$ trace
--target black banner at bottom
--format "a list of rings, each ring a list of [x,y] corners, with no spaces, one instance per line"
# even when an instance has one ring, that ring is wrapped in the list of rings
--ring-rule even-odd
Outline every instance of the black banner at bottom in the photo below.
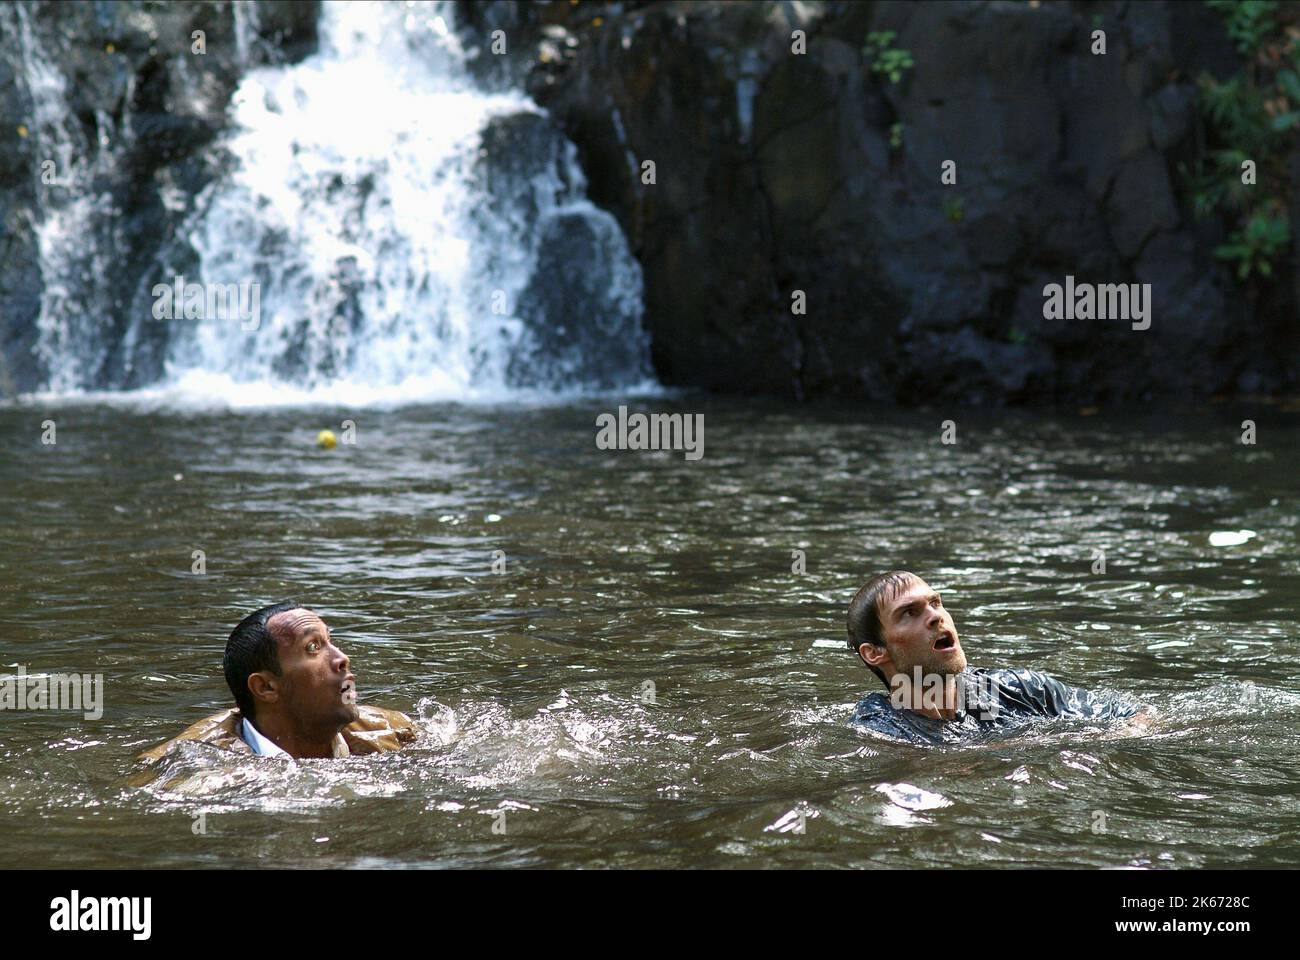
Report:
[[[237,949],[248,944],[372,948],[394,937],[427,937],[437,925],[460,937],[469,930],[498,947],[504,942],[534,947],[548,939],[626,945],[633,930],[666,944],[707,940],[712,931],[731,949],[749,940],[769,947],[773,924],[807,932],[817,925],[845,924],[907,938],[914,950],[933,937],[935,950],[951,951],[953,935],[968,941],[972,922],[1022,938],[1043,936],[1073,948],[1098,943],[1187,946],[1192,939],[1223,947],[1245,946],[1254,934],[1281,931],[1279,886],[1290,878],[1275,871],[934,871],[808,872],[284,871],[11,871],[0,911],[8,945],[65,941],[80,947]]]

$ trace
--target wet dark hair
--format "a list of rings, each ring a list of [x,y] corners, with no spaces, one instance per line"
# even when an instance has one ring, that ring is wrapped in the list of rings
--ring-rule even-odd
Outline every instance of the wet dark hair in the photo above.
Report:
[[[223,659],[223,669],[227,683],[242,714],[249,719],[254,719],[254,701],[247,683],[249,676],[256,672],[267,670],[279,677],[280,669],[276,642],[267,629],[268,620],[280,613],[302,607],[290,599],[262,608],[248,615],[234,629],[228,638]]]
[[[896,570],[874,576],[855,594],[849,606],[847,630],[849,647],[856,655],[863,642],[875,646],[884,646],[879,606],[882,600],[894,598],[911,584],[919,580],[918,576],[907,571]],[[870,664],[866,664],[888,688],[888,680],[880,669]]]

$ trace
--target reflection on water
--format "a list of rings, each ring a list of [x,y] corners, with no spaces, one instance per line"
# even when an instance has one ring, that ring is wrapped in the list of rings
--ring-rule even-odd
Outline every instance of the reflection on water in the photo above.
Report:
[[[1183,418],[960,413],[958,445],[939,444],[939,414],[655,399],[652,409],[705,413],[709,439],[704,458],[595,449],[595,417],[620,401],[515,409],[440,406],[399,410],[164,412],[119,405],[0,408],[0,668],[105,674],[104,719],[54,712],[6,712],[0,722],[0,839],[19,863],[61,866],[347,865],[746,866],[1104,865],[1108,866],[1300,865],[1296,617],[1300,613],[1296,422],[1262,411],[1259,445],[1241,447],[1232,414]],[[1029,667],[1156,705],[1161,719],[1148,734],[1047,723],[1011,740],[930,749],[891,742],[846,727],[854,702],[879,685],[843,645],[846,601],[872,571],[910,567],[944,591],[973,665]],[[402,754],[290,764],[184,746],[148,787],[130,786],[131,757],[228,703],[219,661],[226,633],[250,608],[288,595],[316,608],[352,659],[363,701],[417,715],[425,736]],[[356,420],[357,445],[315,449],[316,431]],[[58,421],[57,445],[39,443],[45,418]],[[806,554],[806,575],[791,573],[796,549]],[[194,551],[203,551],[206,574],[193,574]]]

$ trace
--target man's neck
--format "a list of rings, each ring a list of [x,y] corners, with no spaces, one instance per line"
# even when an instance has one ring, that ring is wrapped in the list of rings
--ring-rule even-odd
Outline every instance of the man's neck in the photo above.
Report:
[[[937,685],[917,688],[913,685],[908,697],[905,697],[905,708],[927,718],[946,721],[956,720],[958,713],[958,691],[957,678],[954,674],[943,677],[943,688],[941,692],[937,689]]]
[[[295,759],[322,758],[332,758],[334,754],[334,741],[341,727],[332,731],[305,731],[301,729],[288,718],[278,715],[259,715],[251,721],[259,733]]]

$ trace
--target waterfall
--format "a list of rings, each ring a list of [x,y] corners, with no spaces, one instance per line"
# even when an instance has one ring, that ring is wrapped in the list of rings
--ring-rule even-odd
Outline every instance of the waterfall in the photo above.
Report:
[[[160,248],[152,312],[135,309],[120,328],[125,344],[149,340],[149,325],[167,324],[163,377],[143,392],[244,404],[299,402],[383,403],[434,399],[495,400],[650,386],[648,342],[641,325],[641,273],[614,218],[589,203],[574,147],[522,92],[485,93],[471,82],[447,3],[323,3],[317,52],[298,64],[248,66],[231,100],[231,128],[217,145],[226,171],[201,192],[175,243]],[[82,362],[61,348],[68,332],[43,305],[40,344],[56,392],[87,386]],[[241,59],[247,63],[252,33],[245,4],[235,4],[235,28]],[[71,213],[42,233],[42,263],[47,266],[45,232],[76,242]],[[111,275],[111,256],[101,250],[95,267]],[[46,300],[60,296],[47,274]]]
[[[63,51],[46,47],[32,27],[32,9],[22,5],[11,7],[21,54],[21,65],[32,103],[32,129],[26,133],[41,144],[38,172],[45,200],[36,230],[44,287],[37,324],[36,352],[50,373],[47,387],[56,392],[72,391],[93,378],[113,334],[104,307],[117,297],[113,267],[111,225],[115,210],[112,195],[96,186],[99,179],[112,169],[119,130],[113,119],[100,112],[96,117],[98,138],[89,138],[67,109],[67,82],[56,66]]]

